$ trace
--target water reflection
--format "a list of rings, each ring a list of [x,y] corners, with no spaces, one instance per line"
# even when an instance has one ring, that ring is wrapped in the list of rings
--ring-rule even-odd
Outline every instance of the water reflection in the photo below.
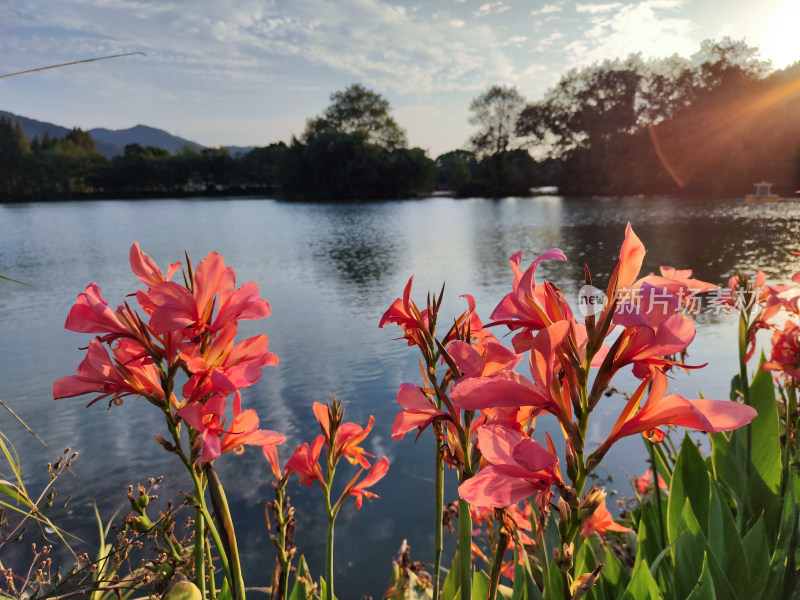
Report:
[[[357,302],[376,288],[380,288],[384,279],[395,274],[399,257],[403,255],[402,249],[398,244],[398,238],[395,234],[391,207],[381,203],[338,203],[318,205],[315,210],[319,218],[314,236],[310,241],[314,250],[314,258],[322,264],[326,272],[334,274],[342,286],[351,286],[359,293],[354,296]]]
[[[281,363],[244,394],[243,403],[258,410],[264,426],[284,431],[288,438],[283,455],[319,432],[309,405],[335,395],[344,397],[349,419],[364,424],[371,413],[377,418],[368,451],[388,455],[393,465],[377,491],[383,498],[366,504],[359,515],[351,506],[337,521],[342,559],[337,563],[343,596],[380,595],[388,580],[390,559],[405,536],[418,559],[430,560],[430,440],[392,442],[389,433],[396,412],[395,395],[400,383],[418,379],[417,356],[390,330],[378,330],[377,322],[413,273],[416,299],[447,282],[444,314],[458,314],[466,305],[460,294],[472,293],[485,320],[513,281],[507,258],[524,249],[524,262],[553,247],[563,248],[570,262],[545,262],[536,277],[555,281],[571,299],[582,282],[584,262],[602,287],[615,264],[628,220],[648,249],[643,271],[656,271],[661,264],[693,269],[698,278],[723,284],[736,268],[763,268],[774,283],[787,279],[800,265],[799,259],[790,255],[800,232],[800,207],[794,204],[751,206],[740,201],[708,202],[665,199],[605,199],[543,197],[496,200],[443,198],[397,202],[345,204],[294,204],[248,199],[120,201],[0,206],[0,273],[31,284],[30,288],[0,281],[0,395],[57,450],[69,444],[83,453],[72,476],[59,483],[59,494],[73,495],[74,528],[93,540],[92,500],[97,497],[107,516],[123,504],[126,486],[156,475],[167,475],[164,491],[190,488],[181,470],[151,438],[163,428],[158,414],[144,402],[127,401],[121,408],[85,407],[86,399],[52,401],[52,380],[74,372],[88,338],[63,330],[64,318],[76,295],[91,281],[96,281],[113,305],[139,284],[127,269],[128,249],[134,240],[162,266],[182,258],[185,248],[196,262],[212,249],[221,253],[242,281],[257,281],[273,309],[265,321],[242,323],[242,335],[266,334]],[[266,465],[257,452],[247,452],[241,457],[221,457],[218,467],[246,536],[246,565],[257,586],[266,584],[269,544],[263,522],[263,503],[270,495]],[[728,315],[708,315],[699,325],[690,363],[710,362],[700,375],[676,376],[672,389],[688,396],[726,397],[735,362],[736,320]],[[317,573],[321,571],[323,518],[317,491],[292,487],[290,494],[302,513],[297,539]],[[53,459],[25,432],[8,425],[5,429],[24,456],[31,486],[43,482],[47,472],[35,467]],[[608,454],[608,470],[619,478],[643,470],[640,441],[631,437]],[[589,438],[593,444],[603,440],[623,401],[614,397],[602,400]],[[617,386],[632,389],[635,381],[622,379]],[[455,482],[448,480],[448,494],[454,498]]]

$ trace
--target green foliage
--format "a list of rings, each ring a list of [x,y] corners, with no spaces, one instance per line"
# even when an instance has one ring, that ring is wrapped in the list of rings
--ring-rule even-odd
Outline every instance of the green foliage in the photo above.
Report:
[[[749,427],[711,436],[711,457],[704,458],[691,438],[686,435],[674,463],[663,451],[656,454],[656,466],[670,484],[669,499],[659,512],[652,499],[642,502],[632,515],[637,526],[636,562],[629,580],[620,577],[625,571],[607,546],[603,559],[606,565],[590,595],[594,598],[664,598],[672,600],[715,598],[737,600],[756,598],[794,598],[798,587],[795,580],[799,509],[795,494],[800,478],[795,468],[783,472],[778,413],[773,382],[769,373],[759,369],[749,388],[751,403],[759,413]],[[575,558],[576,571],[589,571],[598,561],[598,549],[585,542]],[[748,435],[752,445],[749,459],[746,451]],[[666,538],[661,541],[659,529],[665,532]]]
[[[525,100],[515,87],[495,86],[491,87],[472,101],[469,108],[470,112],[469,123],[480,127],[479,131],[471,137],[471,143],[476,155],[480,157],[502,154],[508,150],[512,142],[518,117],[525,104]]]
[[[406,147],[405,133],[389,114],[390,108],[389,102],[379,94],[359,84],[353,84],[344,90],[333,93],[330,97],[331,103],[321,116],[309,120],[302,138],[307,143],[317,136],[334,133],[343,134],[356,134],[362,136],[368,142],[389,150]]]
[[[792,84],[798,73],[768,74],[767,63],[758,59],[758,49],[725,37],[720,41],[705,40],[690,61],[676,56],[645,62],[639,54],[568,72],[540,101],[526,106],[516,123],[516,135],[526,137],[542,151],[563,161],[563,169],[548,183],[557,185],[563,194],[642,194],[686,192],[716,195],[740,195],[755,181],[767,176],[778,188],[796,190],[797,165],[792,159],[798,143],[798,92]]]
[[[295,139],[288,152],[282,193],[290,198],[319,199],[327,200],[344,199],[404,198],[430,192],[435,178],[435,165],[419,148],[389,150],[369,142],[363,133],[328,132],[315,135],[304,144]]]
[[[177,582],[163,598],[165,600],[201,600],[202,596],[200,590],[192,583],[188,581],[180,581],[182,582]]]

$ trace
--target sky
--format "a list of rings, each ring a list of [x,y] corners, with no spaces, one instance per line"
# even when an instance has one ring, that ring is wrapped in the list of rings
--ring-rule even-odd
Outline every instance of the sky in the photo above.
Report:
[[[138,52],[144,53],[0,79],[0,110],[68,127],[122,129],[143,123],[207,146],[262,146],[301,135],[307,119],[322,113],[330,102],[330,93],[361,82],[390,101],[394,118],[406,131],[410,145],[426,149],[430,157],[467,145],[475,127],[469,124],[469,102],[492,85],[515,86],[528,101],[537,102],[569,70],[640,52],[644,58],[695,54],[702,40],[728,37],[758,47],[776,70],[800,60],[800,45],[795,29],[800,20],[800,0],[527,0],[107,0],[0,0],[0,75],[55,64],[108,55]]]

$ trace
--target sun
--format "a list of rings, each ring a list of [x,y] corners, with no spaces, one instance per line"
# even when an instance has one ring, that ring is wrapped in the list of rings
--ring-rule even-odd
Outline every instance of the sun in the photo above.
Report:
[[[771,60],[775,69],[782,69],[800,60],[800,39],[797,33],[797,28],[800,21],[800,2],[796,0],[779,0],[758,4],[754,3],[752,11],[762,13],[754,16],[754,22],[758,24],[759,31],[754,32],[759,39],[751,39],[748,35],[748,42],[754,42],[760,49],[762,58]]]

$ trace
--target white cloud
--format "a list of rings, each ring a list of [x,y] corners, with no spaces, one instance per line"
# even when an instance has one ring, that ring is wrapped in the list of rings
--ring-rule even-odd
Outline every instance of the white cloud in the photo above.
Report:
[[[477,11],[475,12],[475,16],[480,17],[485,16],[491,14],[499,14],[504,12],[510,9],[510,6],[505,4],[503,1],[499,0],[497,1],[488,3],[481,5]]]
[[[377,0],[348,0],[334,4],[312,0],[295,0],[281,3],[243,2],[231,6],[209,0],[198,0],[189,8],[183,3],[135,3],[118,1],[79,0],[55,10],[43,0],[32,0],[26,8],[13,11],[14,26],[60,32],[39,48],[41,56],[75,51],[81,39],[81,54],[107,53],[140,50],[147,53],[160,70],[184,69],[186,65],[197,65],[198,74],[210,83],[255,82],[279,78],[290,80],[295,72],[322,69],[363,80],[381,88],[406,93],[478,88],[485,78],[505,74],[506,66],[493,31],[484,26],[446,17],[432,18]],[[500,1],[485,5],[484,12],[500,13],[510,8]],[[9,40],[0,40],[0,54],[8,54]],[[500,73],[494,75],[494,65],[500,65]],[[452,37],[455,30],[461,30],[457,38]],[[183,71],[176,81],[189,72]]]
[[[664,16],[661,11],[677,8],[681,4],[676,0],[647,0],[631,5],[614,4],[592,5],[593,9],[583,11],[591,14],[590,26],[583,36],[567,44],[564,48],[568,57],[568,67],[581,67],[607,59],[626,58],[629,54],[640,52],[647,57],[664,57],[675,53],[688,55],[697,50],[697,43],[693,35],[695,27],[690,19]]]
[[[576,5],[576,12],[594,14],[604,13],[616,10],[622,7],[623,5],[619,3],[609,3],[605,4],[580,4]]]
[[[548,67],[545,65],[539,64],[535,64],[528,67],[522,72],[525,77],[535,77],[542,73],[547,71]]]
[[[550,48],[557,42],[564,39],[564,34],[558,31],[554,31],[546,37],[540,40],[536,47],[536,51],[541,52],[547,51]]]
[[[531,11],[530,15],[538,15],[549,14],[559,12],[563,10],[560,7],[555,5],[545,5],[540,9]]]

